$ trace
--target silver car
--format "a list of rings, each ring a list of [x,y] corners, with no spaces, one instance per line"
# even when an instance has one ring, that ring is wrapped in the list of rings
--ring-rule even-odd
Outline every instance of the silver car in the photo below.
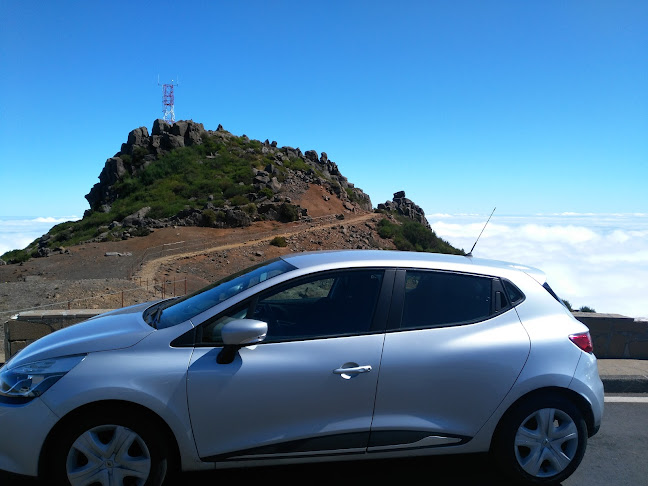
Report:
[[[47,478],[47,484],[158,485],[173,471],[332,460],[384,458],[491,451],[506,476],[523,483],[546,484],[562,481],[574,471],[582,459],[588,438],[598,431],[603,413],[603,391],[588,329],[572,317],[547,284],[543,272],[525,266],[460,256],[388,251],[337,251],[296,254],[266,262],[188,296],[120,309],[51,334],[24,349],[0,369],[0,470]]]

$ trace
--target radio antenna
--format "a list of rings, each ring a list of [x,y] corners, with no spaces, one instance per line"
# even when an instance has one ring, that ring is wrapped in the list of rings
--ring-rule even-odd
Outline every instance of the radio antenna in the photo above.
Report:
[[[481,231],[469,253],[465,256],[472,257],[472,253],[476,245],[484,231],[489,222],[493,215],[496,209],[496,206],[491,213],[489,217]]]
[[[176,81],[172,80],[171,79],[171,83],[162,83],[163,91],[163,120],[171,124],[175,123],[174,100],[174,87],[179,85],[179,82],[176,78]],[[158,86],[160,86],[159,75],[158,76]]]

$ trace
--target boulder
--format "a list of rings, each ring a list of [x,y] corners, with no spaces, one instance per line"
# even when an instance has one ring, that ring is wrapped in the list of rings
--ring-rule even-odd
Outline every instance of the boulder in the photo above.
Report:
[[[144,207],[130,215],[125,217],[122,221],[122,226],[144,226],[145,222],[144,220],[147,215],[151,210],[151,207]]]
[[[171,126],[170,131],[171,134],[182,137],[184,138],[186,131],[187,133],[188,126],[188,122],[186,121],[177,121]]]
[[[127,172],[122,159],[119,157],[112,157],[107,160],[103,169],[99,177],[100,183],[104,185],[112,185],[122,178]]]
[[[231,227],[245,227],[250,225],[252,221],[249,215],[245,212],[241,210],[232,209],[228,209],[225,213],[225,217],[227,225]]]
[[[184,135],[185,142],[185,146],[198,145],[202,143],[202,135],[205,131],[204,127],[202,123],[196,123],[191,120],[187,123],[187,129]]]
[[[149,135],[147,127],[140,127],[133,130],[128,134],[127,142],[127,146],[131,147],[131,151],[133,146],[147,146],[149,141]]]
[[[172,150],[176,148],[184,147],[185,143],[184,138],[178,135],[174,135],[167,132],[163,134],[162,141],[162,147],[167,150]]]
[[[305,158],[315,163],[320,163],[319,158],[316,151],[314,150],[309,150],[304,153]]]
[[[164,133],[169,131],[170,127],[170,125],[165,120],[161,119],[156,119],[153,124],[152,135],[161,135]]]

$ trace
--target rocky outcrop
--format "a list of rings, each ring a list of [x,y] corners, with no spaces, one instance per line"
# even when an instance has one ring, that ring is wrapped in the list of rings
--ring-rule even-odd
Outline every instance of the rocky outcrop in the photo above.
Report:
[[[405,191],[399,191],[394,194],[392,201],[387,201],[378,205],[377,209],[385,211],[394,212],[401,215],[418,222],[422,224],[429,229],[431,229],[431,227],[425,216],[425,214],[422,208],[409,199],[405,197]]]
[[[108,213],[113,202],[117,199],[118,195],[113,186],[127,174],[135,175],[143,170],[159,156],[165,152],[178,148],[202,143],[202,135],[205,131],[203,124],[194,122],[192,120],[175,122],[172,126],[160,118],[154,121],[152,133],[149,135],[147,127],[140,127],[133,130],[128,134],[127,142],[122,144],[121,149],[115,156],[108,159],[99,177],[99,183],[95,184],[86,197],[92,210],[101,209]]]
[[[86,197],[92,211],[110,212],[112,205],[120,196],[116,184],[127,176],[136,176],[166,152],[183,147],[203,144],[203,137],[225,143],[235,156],[266,161],[265,168],[259,169],[251,163],[253,192],[245,195],[251,207],[229,206],[215,207],[210,202],[202,209],[188,209],[167,220],[152,220],[139,212],[115,223],[126,227],[130,226],[156,228],[170,224],[181,225],[203,225],[221,227],[235,227],[246,226],[258,218],[263,219],[290,220],[296,214],[298,218],[308,217],[306,210],[298,207],[288,212],[283,204],[289,204],[296,186],[314,184],[324,187],[331,195],[340,198],[348,211],[359,209],[370,211],[372,206],[369,196],[349,182],[341,173],[336,163],[330,160],[324,151],[319,155],[315,150],[309,150],[304,153],[298,148],[277,146],[277,142],[266,140],[262,143],[246,136],[236,137],[219,125],[216,131],[205,130],[201,123],[183,120],[170,124],[158,118],[154,122],[150,135],[146,127],[140,127],[131,131],[119,152],[107,160],[97,182]],[[205,159],[216,159],[219,155],[211,153]]]

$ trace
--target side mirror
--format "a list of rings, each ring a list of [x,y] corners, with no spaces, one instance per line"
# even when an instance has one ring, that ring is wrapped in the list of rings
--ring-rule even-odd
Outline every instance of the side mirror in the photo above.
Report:
[[[236,319],[236,320],[226,323],[221,330],[221,337],[225,346],[218,355],[217,360],[218,364],[227,364],[232,362],[238,350],[242,347],[255,344],[261,342],[265,339],[268,328],[267,323],[262,321],[251,319]]]

